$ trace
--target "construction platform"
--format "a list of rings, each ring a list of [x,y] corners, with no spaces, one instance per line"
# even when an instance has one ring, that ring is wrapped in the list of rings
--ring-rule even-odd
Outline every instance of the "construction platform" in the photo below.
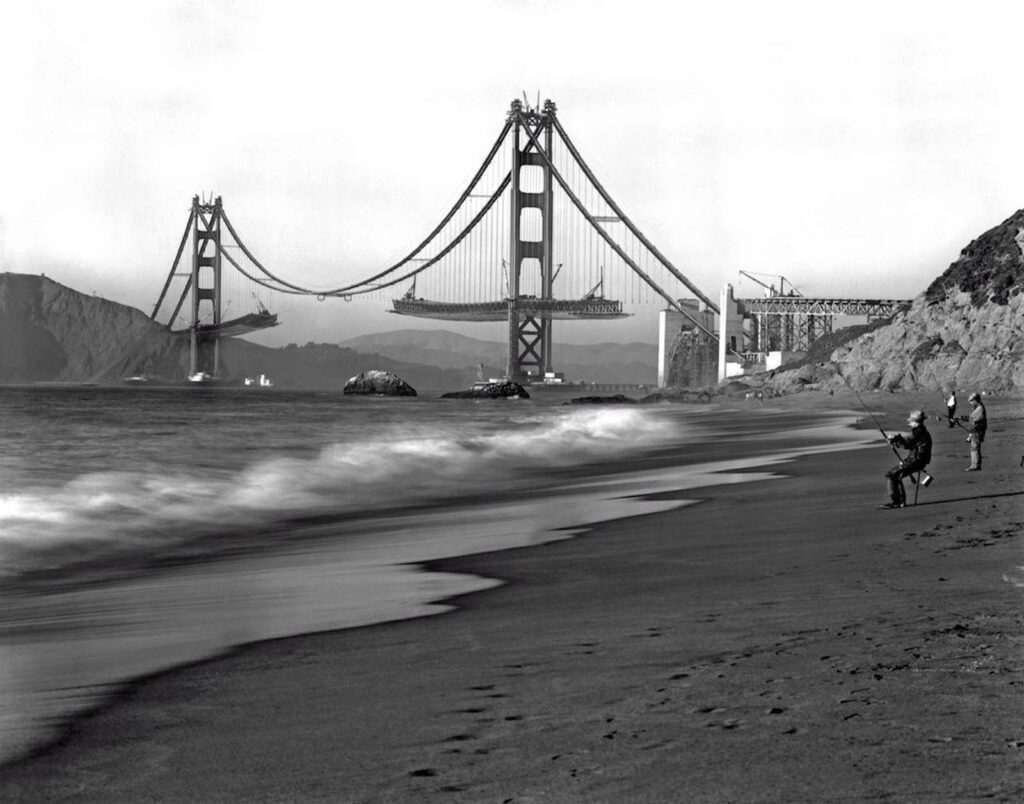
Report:
[[[483,322],[508,320],[509,308],[513,303],[519,313],[536,318],[559,320],[605,320],[629,317],[631,314],[623,312],[622,302],[598,298],[571,300],[543,299],[531,297],[521,297],[515,300],[472,303],[454,303],[405,298],[393,300],[393,312],[400,315],[446,320]]]
[[[760,298],[745,298],[737,300],[746,315],[761,315],[836,316],[866,316],[870,318],[886,318],[911,304],[911,300],[897,299],[854,299],[812,298],[800,296],[769,296]]]
[[[217,325],[198,325],[196,329],[198,334],[204,336],[216,335],[229,337],[243,335],[255,331],[272,327],[278,325],[277,314],[266,313],[251,313],[228,321],[224,321]],[[172,330],[172,334],[186,336],[191,334],[191,328]]]

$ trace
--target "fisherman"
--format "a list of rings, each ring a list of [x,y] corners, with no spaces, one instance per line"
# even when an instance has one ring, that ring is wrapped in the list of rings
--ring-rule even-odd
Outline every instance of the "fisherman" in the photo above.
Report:
[[[966,440],[970,445],[970,466],[964,471],[980,471],[982,467],[981,445],[984,440],[987,428],[987,413],[984,405],[981,401],[980,395],[976,392],[972,392],[968,399],[973,411],[967,416],[961,417],[962,421],[969,422],[968,433]]]
[[[946,402],[948,426],[952,430],[956,425],[955,415],[957,404],[955,389],[951,388],[950,390],[950,394]]]
[[[887,437],[893,448],[899,447],[909,450],[909,454],[896,466],[889,470],[886,475],[890,497],[890,502],[880,505],[881,509],[901,508],[906,506],[906,495],[903,483],[903,478],[922,472],[930,461],[932,448],[932,439],[923,422],[927,417],[923,411],[917,410],[909,414],[907,422],[911,429],[909,436],[897,434]]]

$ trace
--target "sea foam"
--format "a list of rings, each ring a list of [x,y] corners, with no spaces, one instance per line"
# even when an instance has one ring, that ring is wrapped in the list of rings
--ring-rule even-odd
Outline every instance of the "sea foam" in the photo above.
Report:
[[[484,494],[529,485],[534,472],[608,460],[664,442],[678,432],[678,424],[651,412],[632,408],[548,410],[504,420],[500,429],[473,428],[454,421],[435,422],[428,426],[410,423],[346,441],[325,444],[314,457],[269,456],[233,471],[202,465],[167,469],[149,464],[84,474],[55,489],[30,489],[0,496],[0,574],[57,567],[125,552],[158,555],[162,548],[229,532],[274,531],[274,523],[319,515],[357,515],[361,512],[398,509],[473,494]]]

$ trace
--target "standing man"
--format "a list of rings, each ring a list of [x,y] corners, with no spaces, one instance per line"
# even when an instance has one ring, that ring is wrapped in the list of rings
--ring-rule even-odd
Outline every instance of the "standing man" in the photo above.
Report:
[[[906,506],[906,495],[902,479],[918,472],[922,472],[930,461],[932,448],[932,438],[923,423],[927,415],[922,411],[913,411],[909,414],[907,422],[911,429],[910,436],[896,434],[888,438],[893,447],[903,447],[911,452],[896,466],[889,470],[886,474],[891,501],[878,507],[884,509],[901,508]]]
[[[970,451],[971,465],[964,471],[980,471],[982,467],[981,445],[984,439],[987,428],[987,413],[984,405],[981,401],[980,396],[976,391],[967,398],[973,409],[969,415],[961,418],[969,423],[967,441],[970,445]]]
[[[956,426],[955,415],[957,404],[955,389],[951,388],[949,397],[946,403],[947,409],[947,413],[948,427],[951,429]]]

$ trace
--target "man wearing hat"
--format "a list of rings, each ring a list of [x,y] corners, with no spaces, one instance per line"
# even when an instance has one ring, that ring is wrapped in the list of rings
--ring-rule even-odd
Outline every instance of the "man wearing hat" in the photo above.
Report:
[[[891,445],[909,450],[909,454],[899,464],[888,471],[886,475],[890,497],[890,502],[883,504],[879,508],[887,509],[904,507],[906,503],[906,495],[903,483],[904,478],[923,471],[931,459],[932,439],[923,422],[927,417],[923,411],[917,410],[909,414],[907,422],[911,429],[910,435],[896,434],[888,438]]]
[[[967,398],[972,407],[972,412],[962,419],[969,423],[967,441],[970,445],[971,464],[965,471],[980,471],[982,467],[981,443],[983,442],[987,428],[987,412],[978,392],[974,392]]]

